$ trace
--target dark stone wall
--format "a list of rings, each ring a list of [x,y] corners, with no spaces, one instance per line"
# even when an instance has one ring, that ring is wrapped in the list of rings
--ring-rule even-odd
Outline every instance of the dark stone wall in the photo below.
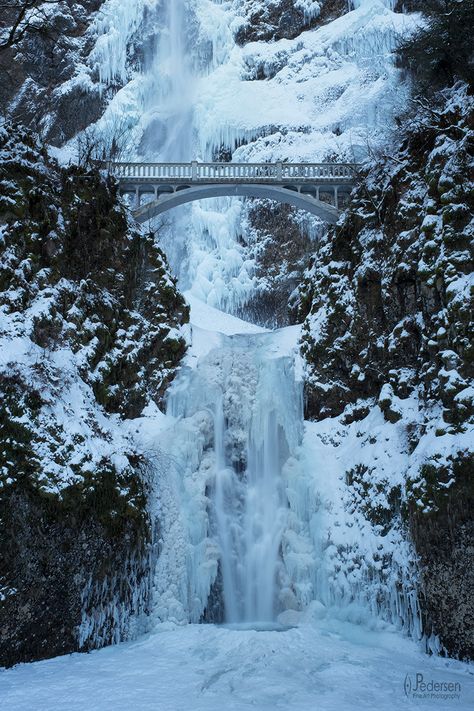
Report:
[[[420,589],[425,631],[440,634],[445,648],[449,655],[464,659],[474,659],[474,612],[472,602],[472,592],[474,588],[474,456],[469,455],[457,457],[451,468],[425,467],[422,473],[425,486],[409,483],[408,518],[411,532],[419,557],[421,581]],[[455,483],[446,490],[439,486],[448,483],[452,477]],[[420,494],[427,508],[423,509],[418,503]]]
[[[254,296],[238,313],[242,317],[269,328],[282,327],[296,322],[297,312],[293,302],[297,297],[298,288],[301,283],[308,256],[315,244],[296,220],[296,210],[288,206],[265,200],[254,200],[248,206],[248,228],[245,233],[246,246],[249,257],[255,260],[255,275],[259,281]]]
[[[0,573],[5,597],[0,604],[0,666],[10,666],[22,662],[29,662],[78,651],[89,651],[127,638],[131,617],[146,616],[150,611],[153,564],[153,547],[149,538],[149,523],[144,512],[142,520],[125,517],[120,528],[112,531],[100,520],[107,508],[111,510],[112,501],[99,503],[86,514],[80,509],[85,497],[78,492],[79,507],[73,509],[52,497],[48,500],[28,487],[26,481],[18,484],[14,491],[0,497],[0,512],[2,523],[2,540],[0,547],[2,562]],[[84,615],[91,627],[81,640],[79,630]],[[90,584],[92,590],[85,594]]]
[[[242,4],[245,21],[236,34],[236,41],[240,46],[253,41],[275,41],[283,38],[292,39],[298,36],[303,31],[326,23],[345,13],[349,10],[347,0],[321,0],[321,13],[312,19],[306,18],[304,12],[299,8],[295,6],[294,0],[273,0],[269,2],[261,2],[257,0],[243,0]]]
[[[63,0],[48,8],[47,19],[35,22],[35,26],[10,47],[0,51],[0,71],[2,78],[0,85],[0,106],[2,113],[42,133],[45,138],[54,145],[60,145],[98,119],[105,108],[106,92],[101,95],[98,85],[90,84],[87,89],[76,86],[72,91],[55,93],[56,89],[74,77],[78,66],[85,59],[92,48],[93,38],[87,33],[90,23],[104,0]],[[7,16],[2,21],[9,25]]]

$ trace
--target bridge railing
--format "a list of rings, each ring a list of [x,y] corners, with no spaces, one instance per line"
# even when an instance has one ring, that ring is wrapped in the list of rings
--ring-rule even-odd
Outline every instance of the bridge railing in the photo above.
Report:
[[[109,172],[120,180],[134,179],[143,180],[187,180],[194,182],[243,180],[272,181],[279,182],[287,180],[294,180],[353,181],[358,168],[356,164],[342,163],[335,164],[323,163],[224,163],[155,163],[110,162],[106,164]]]

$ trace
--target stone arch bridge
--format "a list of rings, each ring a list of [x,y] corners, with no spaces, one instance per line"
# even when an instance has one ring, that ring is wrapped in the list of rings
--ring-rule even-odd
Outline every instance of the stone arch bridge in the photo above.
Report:
[[[121,194],[134,196],[134,215],[138,222],[144,222],[182,204],[201,199],[224,196],[242,196],[272,199],[307,211],[330,223],[336,222],[342,209],[348,204],[350,193],[355,183],[358,166],[354,164],[306,163],[302,164],[288,163],[140,163],[108,162],[107,169],[118,181]],[[143,201],[145,195],[149,200]]]

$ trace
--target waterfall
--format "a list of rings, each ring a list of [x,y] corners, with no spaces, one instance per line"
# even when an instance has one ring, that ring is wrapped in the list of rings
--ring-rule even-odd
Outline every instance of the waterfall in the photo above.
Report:
[[[225,447],[227,428],[222,397],[216,402],[215,433],[216,473],[215,504],[218,538],[221,554],[221,563],[226,620],[230,622],[252,622],[267,623],[274,620],[276,612],[276,580],[280,557],[280,546],[286,518],[286,507],[282,490],[282,464],[288,456],[288,444],[282,422],[280,394],[289,385],[284,382],[285,372],[280,362],[270,361],[260,367],[252,414],[245,433],[245,471],[233,467],[226,456]],[[293,388],[293,397],[298,398],[298,390]]]
[[[155,585],[156,619],[181,622],[220,621],[238,622],[271,622],[284,610],[303,613],[315,600],[333,614],[355,614],[354,607],[416,628],[418,617],[409,550],[401,528],[384,535],[371,526],[351,499],[345,476],[356,457],[364,459],[362,424],[344,425],[339,422],[306,423],[304,440],[300,384],[295,380],[294,352],[275,357],[268,345],[278,343],[279,333],[228,337],[218,333],[223,318],[214,308],[238,314],[266,278],[256,270],[252,228],[244,205],[232,197],[181,208],[155,225],[159,241],[182,288],[190,291],[194,319],[201,308],[205,311],[207,335],[194,328],[195,340],[189,361],[169,391],[167,427],[157,433],[156,446],[166,457],[166,465],[156,472],[157,514],[160,524],[160,548]],[[236,47],[232,33],[240,20],[234,3],[211,0],[140,0],[148,9],[152,52],[143,74],[118,92],[103,120],[104,127],[122,112],[130,118],[136,138],[136,158],[153,161],[211,159],[220,148],[235,149],[232,160],[324,160],[330,150],[344,151],[365,144],[366,127],[387,123],[403,89],[389,54],[395,37],[405,30],[404,16],[388,12],[393,0],[358,0],[355,11],[293,41]],[[125,79],[124,48],[138,25],[137,2],[108,0],[108,26],[114,31],[99,38],[96,55],[107,60],[101,77]],[[256,79],[259,66],[270,74],[263,80]],[[391,478],[399,476],[386,465]]]
[[[198,413],[212,413],[213,436],[211,445],[214,464],[211,480],[207,482],[208,493],[209,531],[215,542],[222,579],[222,600],[225,611],[225,621],[231,623],[272,623],[281,609],[279,598],[279,582],[282,568],[281,543],[288,511],[282,476],[284,464],[300,442],[302,430],[302,400],[300,383],[296,382],[292,360],[288,357],[271,357],[263,346],[268,338],[267,333],[260,336],[240,336],[225,340],[222,347],[213,350],[193,372],[184,372],[173,387],[169,397],[168,412],[181,420],[181,433],[175,432],[174,444],[187,431],[188,423]],[[187,574],[192,577],[201,575],[204,561],[195,560]],[[204,417],[201,421],[206,428],[209,422]],[[209,478],[209,470],[207,465],[204,471]]]
[[[164,13],[165,26],[159,34],[150,72],[150,82],[146,92],[146,108],[148,116],[148,125],[142,141],[142,150],[163,162],[188,162],[193,156],[193,74],[187,44],[187,29],[190,12],[187,0],[168,0],[163,8],[159,7],[157,13]]]

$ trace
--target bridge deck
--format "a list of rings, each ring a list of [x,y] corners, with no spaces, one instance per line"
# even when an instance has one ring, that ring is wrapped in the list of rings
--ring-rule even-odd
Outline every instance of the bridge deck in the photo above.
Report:
[[[353,184],[358,168],[355,164],[342,164],[306,163],[302,164],[288,163],[191,163],[127,163],[109,162],[106,168],[122,183],[131,183],[138,184],[171,181],[176,184],[192,183],[254,183],[259,182],[279,184],[305,183],[318,184]]]
[[[358,165],[346,163],[331,164],[327,163],[199,163],[195,161],[190,163],[151,163],[109,162],[101,164],[118,180],[121,194],[135,194],[135,204],[134,215],[140,221],[146,221],[168,210],[188,202],[214,197],[226,196],[257,197],[280,201],[308,211],[329,222],[336,222],[341,208],[348,197],[356,181]],[[142,206],[141,197],[152,193],[155,199]]]

